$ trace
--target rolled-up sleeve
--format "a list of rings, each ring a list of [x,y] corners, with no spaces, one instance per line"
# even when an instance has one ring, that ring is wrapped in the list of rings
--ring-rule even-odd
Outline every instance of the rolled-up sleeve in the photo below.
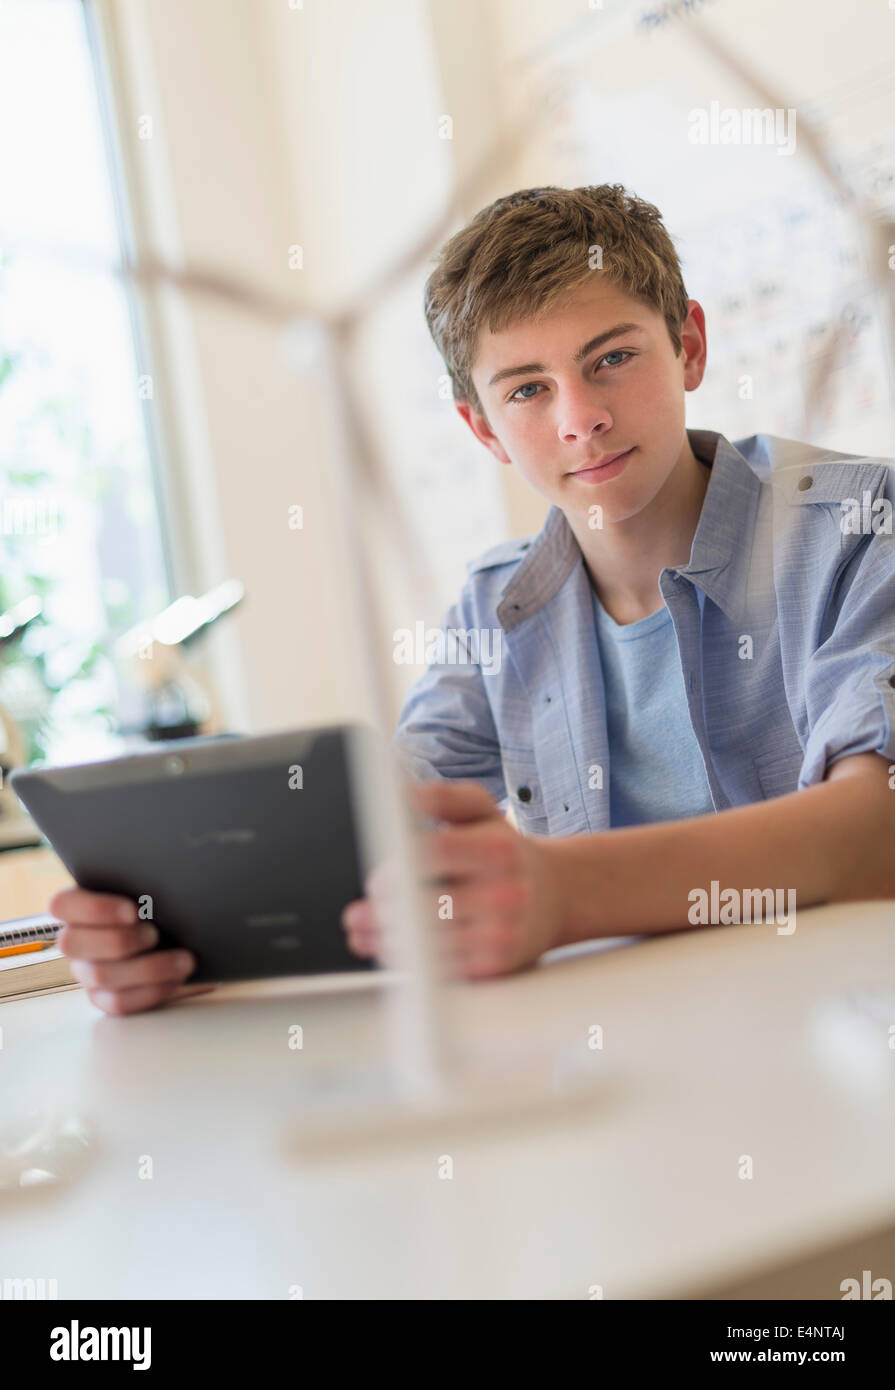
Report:
[[[874,751],[895,762],[895,538],[881,530],[866,540],[846,567],[837,584],[839,610],[830,633],[809,659],[804,675],[808,733],[798,785],[802,789],[822,782],[830,765],[844,757]]]
[[[501,804],[506,796],[499,741],[484,681],[495,677],[484,675],[473,646],[447,634],[467,633],[476,629],[470,610],[468,584],[457,603],[447,610],[440,628],[445,637],[440,652],[446,659],[431,663],[409,692],[401,709],[393,744],[406,775],[415,780],[437,778],[478,781]]]

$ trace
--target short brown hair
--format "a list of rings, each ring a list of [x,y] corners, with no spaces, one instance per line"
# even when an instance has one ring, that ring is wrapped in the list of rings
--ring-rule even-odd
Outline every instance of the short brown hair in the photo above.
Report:
[[[429,330],[450,374],[455,400],[467,400],[480,413],[484,413],[472,381],[471,370],[481,328],[497,333],[516,320],[536,317],[593,274],[592,253],[599,247],[602,273],[619,288],[662,313],[677,356],[681,348],[681,330],[688,313],[687,295],[676,250],[656,207],[626,192],[622,185],[597,185],[570,189],[552,186],[517,191],[490,204],[445,243],[425,286],[424,307]]]

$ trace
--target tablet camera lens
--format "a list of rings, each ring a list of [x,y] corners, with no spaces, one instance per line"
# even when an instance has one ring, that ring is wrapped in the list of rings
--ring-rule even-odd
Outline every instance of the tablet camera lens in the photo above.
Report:
[[[180,775],[186,770],[186,763],[184,759],[178,756],[171,756],[166,761],[166,765],[168,772],[172,775]]]

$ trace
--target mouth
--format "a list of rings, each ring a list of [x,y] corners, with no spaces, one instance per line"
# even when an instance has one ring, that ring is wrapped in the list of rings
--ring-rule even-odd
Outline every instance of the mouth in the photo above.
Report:
[[[583,483],[600,482],[616,476],[623,471],[637,446],[633,446],[628,450],[607,456],[601,463],[588,466],[574,471],[569,475]]]

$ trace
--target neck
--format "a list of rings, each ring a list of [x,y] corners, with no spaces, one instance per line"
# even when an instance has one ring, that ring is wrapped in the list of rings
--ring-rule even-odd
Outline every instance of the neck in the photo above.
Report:
[[[685,441],[674,468],[653,500],[637,515],[595,531],[588,527],[586,517],[566,515],[580,547],[594,588],[603,606],[617,622],[630,623],[657,611],[662,605],[657,580],[663,568],[685,566],[688,562],[710,475],[710,468],[695,457],[686,434]]]

